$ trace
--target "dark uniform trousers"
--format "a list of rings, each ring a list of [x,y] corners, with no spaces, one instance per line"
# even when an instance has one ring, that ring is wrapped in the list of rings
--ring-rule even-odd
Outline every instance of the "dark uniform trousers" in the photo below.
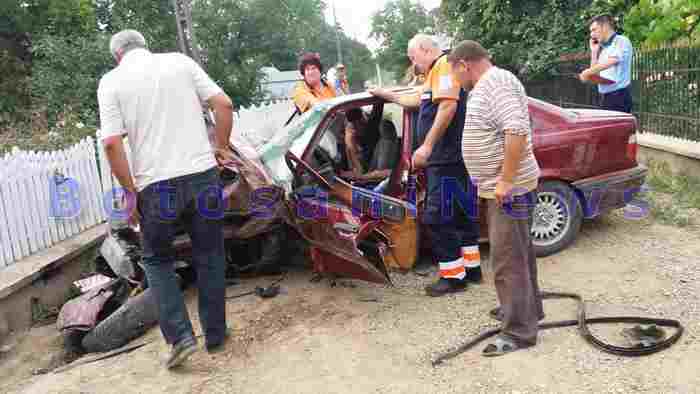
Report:
[[[479,229],[475,207],[478,200],[475,189],[471,183],[462,159],[461,150],[462,133],[464,128],[466,95],[465,91],[460,89],[460,95],[454,116],[443,136],[434,147],[425,172],[427,183],[426,205],[422,219],[423,224],[429,229],[433,254],[438,261],[443,263],[455,261],[462,258],[461,246],[478,245]],[[424,141],[435,120],[439,104],[432,101],[432,91],[425,91],[422,95],[416,135],[416,148]]]

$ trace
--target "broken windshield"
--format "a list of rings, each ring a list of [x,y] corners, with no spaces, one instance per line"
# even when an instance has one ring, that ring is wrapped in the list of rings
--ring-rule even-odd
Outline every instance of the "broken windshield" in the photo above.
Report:
[[[319,102],[311,109],[302,115],[296,118],[289,124],[285,127],[281,127],[269,140],[265,142],[257,149],[262,163],[263,163],[276,185],[283,187],[287,192],[291,192],[292,184],[292,174],[285,162],[284,155],[289,151],[300,158],[310,142],[317,127],[327,112],[333,105],[332,101]]]

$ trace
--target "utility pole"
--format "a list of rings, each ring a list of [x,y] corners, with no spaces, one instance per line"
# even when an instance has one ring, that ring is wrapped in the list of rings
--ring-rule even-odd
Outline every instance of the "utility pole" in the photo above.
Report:
[[[195,38],[192,24],[191,5],[191,0],[170,0],[174,9],[177,27],[178,41],[180,51],[192,58],[203,68],[204,67]]]
[[[337,49],[337,53],[338,63],[342,63],[342,56],[340,39],[339,34],[339,26],[337,21],[336,12],[335,1],[333,1],[333,13],[335,28],[336,43]]]
[[[191,0],[171,0],[171,3],[174,8],[178,38],[178,44],[181,52],[196,61],[202,69],[205,69],[195,38],[192,21],[191,6]],[[215,142],[214,127],[214,118],[209,108],[204,103],[202,108],[204,120],[207,126],[210,142],[213,146]]]

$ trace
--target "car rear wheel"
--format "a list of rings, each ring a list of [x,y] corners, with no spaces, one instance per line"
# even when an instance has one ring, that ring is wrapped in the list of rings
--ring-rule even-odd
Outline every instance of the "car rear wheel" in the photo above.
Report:
[[[542,257],[554,254],[566,248],[576,237],[580,229],[583,217],[583,212],[580,200],[571,187],[560,181],[546,181],[541,183],[538,189],[537,203],[533,213],[533,221],[531,232],[536,255]]]

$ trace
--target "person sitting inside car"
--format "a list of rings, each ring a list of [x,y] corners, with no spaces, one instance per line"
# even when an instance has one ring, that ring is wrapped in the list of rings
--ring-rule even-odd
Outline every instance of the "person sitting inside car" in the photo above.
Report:
[[[359,108],[346,111],[347,124],[345,130],[344,141],[345,149],[349,170],[341,172],[340,177],[368,187],[372,187],[389,177],[398,152],[398,146],[395,128],[391,122],[384,120],[379,123],[378,130],[371,130],[366,114]]]

